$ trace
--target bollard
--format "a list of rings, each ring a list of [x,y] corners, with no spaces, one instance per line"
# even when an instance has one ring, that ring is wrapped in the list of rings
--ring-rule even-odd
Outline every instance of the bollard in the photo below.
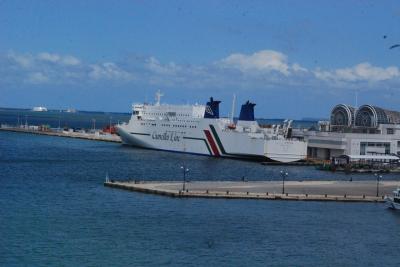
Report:
[[[206,191],[206,194],[210,193],[209,192],[208,188]]]
[[[365,193],[363,196],[363,199],[365,199]]]
[[[286,193],[286,196],[288,196],[288,193]]]
[[[249,192],[247,192],[247,195],[249,195]]]
[[[325,194],[325,199],[327,196],[327,194]]]
[[[344,194],[344,198],[346,198],[346,194]]]
[[[305,194],[306,197],[308,197],[308,194]]]
[[[189,191],[187,188],[186,192],[188,193]]]
[[[267,192],[266,195],[267,196],[270,194]]]
[[[226,194],[229,195],[229,190],[228,191],[227,189]]]

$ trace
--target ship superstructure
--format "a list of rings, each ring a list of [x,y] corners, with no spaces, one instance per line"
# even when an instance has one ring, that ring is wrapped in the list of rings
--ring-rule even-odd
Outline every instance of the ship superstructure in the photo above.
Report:
[[[290,123],[283,127],[262,128],[254,118],[254,104],[248,101],[242,106],[239,119],[236,123],[231,119],[219,117],[219,106],[220,102],[210,98],[206,105],[169,105],[160,103],[161,94],[157,92],[155,104],[134,104],[131,118],[129,122],[117,126],[117,130],[124,144],[152,149],[221,157],[268,159],[283,162],[297,161],[306,158],[307,144],[299,140],[289,139]]]

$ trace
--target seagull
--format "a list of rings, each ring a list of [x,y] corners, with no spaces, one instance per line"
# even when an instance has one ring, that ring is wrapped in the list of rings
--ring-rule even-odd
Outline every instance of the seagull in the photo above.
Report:
[[[391,49],[395,48],[400,47],[400,44],[394,44],[396,45],[392,45],[389,49]]]

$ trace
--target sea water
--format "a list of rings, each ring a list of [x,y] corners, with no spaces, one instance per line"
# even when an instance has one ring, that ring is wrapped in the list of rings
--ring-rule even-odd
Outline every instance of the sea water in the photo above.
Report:
[[[302,202],[280,201],[206,199],[179,199],[108,188],[103,186],[106,174],[112,179],[165,180],[182,180],[181,166],[184,161],[190,170],[188,180],[240,180],[243,175],[249,180],[279,180],[280,170],[285,169],[289,174],[288,180],[325,179],[374,179],[373,174],[351,175],[318,171],[308,166],[266,166],[253,162],[196,156],[126,147],[119,144],[17,133],[0,132],[0,266],[250,266],[400,266],[400,213],[387,210],[383,204],[365,203]],[[398,175],[383,176],[388,179],[398,179]]]

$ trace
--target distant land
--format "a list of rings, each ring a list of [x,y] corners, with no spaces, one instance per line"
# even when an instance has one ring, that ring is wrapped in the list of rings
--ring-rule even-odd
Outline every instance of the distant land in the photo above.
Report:
[[[305,117],[300,120],[305,121],[329,121],[329,119],[327,118],[323,118],[309,117]]]

